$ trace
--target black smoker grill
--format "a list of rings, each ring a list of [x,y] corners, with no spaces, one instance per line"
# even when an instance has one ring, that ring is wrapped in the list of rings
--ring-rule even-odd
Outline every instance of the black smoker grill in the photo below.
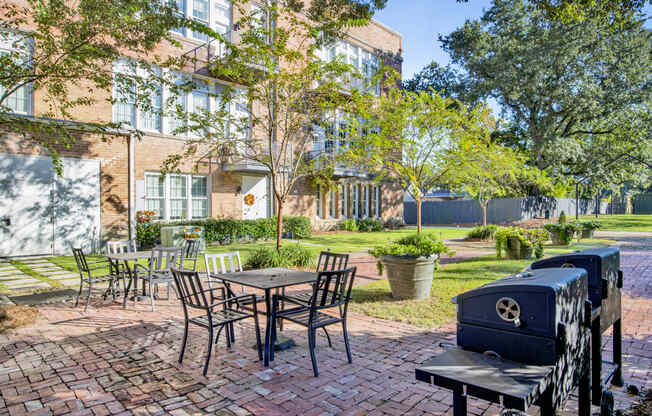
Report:
[[[416,379],[454,390],[454,411],[456,416],[466,414],[466,396],[470,395],[501,404],[507,408],[524,411],[532,404],[540,405],[543,415],[553,415],[575,387],[579,386],[579,415],[590,415],[589,386],[589,328],[592,308],[588,298],[587,270],[558,268],[532,271],[507,277],[457,296],[457,348],[448,349],[416,370]]]
[[[570,254],[553,257],[535,262],[529,268],[534,269],[555,268],[559,267],[585,269],[588,273],[588,296],[593,305],[591,333],[592,339],[592,399],[594,404],[599,405],[601,401],[602,389],[611,378],[612,385],[623,386],[622,369],[622,332],[621,309],[621,289],[623,285],[623,274],[620,268],[620,250],[616,247],[607,247],[593,250],[580,251]],[[602,381],[601,377],[602,361],[601,355],[602,343],[601,334],[613,325],[613,369]]]

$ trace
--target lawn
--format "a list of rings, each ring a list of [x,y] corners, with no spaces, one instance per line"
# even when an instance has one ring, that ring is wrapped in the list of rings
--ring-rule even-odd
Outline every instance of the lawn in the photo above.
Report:
[[[430,299],[422,300],[392,300],[389,284],[386,280],[378,281],[354,288],[352,292],[352,302],[350,306],[353,311],[380,318],[409,323],[418,326],[428,328],[435,328],[449,321],[455,317],[456,307],[451,301],[454,296],[492,281],[520,271],[532,262],[532,260],[498,260],[493,256],[473,258],[459,263],[440,266],[439,270],[435,272]],[[546,256],[555,255],[573,251],[610,245],[614,241],[594,239],[584,240],[580,243],[574,242],[567,247],[547,246],[545,252]]]
[[[601,215],[596,219],[603,225],[599,230],[616,231],[629,231],[652,232],[652,215],[633,215]],[[597,218],[593,215],[580,216],[580,221],[594,220]],[[574,216],[569,216],[569,220],[574,219]]]

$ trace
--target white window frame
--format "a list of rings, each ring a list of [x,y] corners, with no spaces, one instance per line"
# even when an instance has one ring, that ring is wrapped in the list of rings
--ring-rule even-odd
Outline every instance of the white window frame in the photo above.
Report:
[[[194,16],[195,4],[195,0],[180,0],[181,6],[179,12],[180,15],[195,20],[208,26],[214,30],[224,35],[231,32],[233,23],[233,9],[231,1],[227,0],[205,0],[208,4],[207,12],[209,16],[205,19]],[[181,36],[196,40],[202,42],[208,42],[206,35],[196,33],[192,30],[188,28],[182,28],[171,31]],[[224,19],[220,19],[216,10],[218,8],[225,12],[228,17],[228,22]]]
[[[376,185],[375,187],[374,185],[374,214],[375,216],[380,218],[381,217],[380,212],[380,185]]]
[[[163,221],[187,221],[207,218],[210,217],[210,177],[207,175],[183,174],[167,174],[163,182],[163,216],[157,219]],[[186,190],[185,195],[186,204],[185,205],[185,213],[184,218],[171,218],[171,182],[170,177],[184,177]],[[206,197],[192,197],[192,178],[205,178],[206,182]],[[202,217],[194,217],[192,211],[192,204],[193,200],[206,200],[206,216]],[[161,175],[159,172],[145,172],[145,185],[148,177],[155,177],[160,179]],[[154,198],[149,198],[145,194],[145,200]],[[147,193],[147,185],[145,189]]]
[[[370,217],[369,216],[369,185],[367,184],[368,185],[364,185],[363,202],[363,212],[364,218]]]
[[[33,57],[33,38],[6,31],[0,31],[0,54],[15,54],[22,55],[24,60],[25,65],[31,66]],[[14,114],[33,115],[34,111],[34,96],[33,85],[30,83],[19,88],[7,97],[2,105],[4,107],[10,108]],[[20,95],[22,95],[27,106],[27,111],[21,111],[8,105],[9,100],[13,97],[17,100]]]
[[[353,214],[353,218],[358,219],[359,217],[359,200],[360,196],[359,187],[356,183],[356,185],[353,185],[353,208],[354,206]]]
[[[336,209],[335,190],[331,187],[329,191],[329,218],[336,218],[337,214]]]
[[[209,186],[208,176],[198,175],[190,175],[190,205],[189,209],[190,213],[190,217],[194,219],[201,218],[205,218],[209,217],[209,196],[208,198],[209,193],[208,184]],[[202,196],[194,196],[192,193],[192,181],[195,179],[204,179],[205,181],[206,193]],[[206,201],[206,215],[194,217],[193,206],[194,201]]]
[[[166,204],[166,191],[165,182],[163,182],[161,191],[161,195],[155,197],[151,197],[148,193],[148,178],[153,178],[160,183],[161,174],[147,173],[145,175],[145,209],[150,211],[150,207],[148,207],[148,200],[157,200],[161,202],[160,205],[162,213],[163,214],[156,219],[162,220],[167,217]]]
[[[322,49],[320,53],[322,59],[328,62],[334,60],[336,56],[341,56],[344,62],[354,66],[360,73],[364,79],[354,79],[350,76],[346,76],[342,81],[345,86],[349,88],[354,87],[362,89],[364,83],[368,83],[380,68],[380,59],[374,53],[344,40],[340,39],[330,45],[325,45]],[[376,95],[380,95],[380,86],[377,82],[376,84],[366,86],[366,90],[372,90]]]
[[[316,200],[317,206],[317,212],[316,214],[317,218],[323,218],[323,194],[322,187],[318,185],[317,190]]]

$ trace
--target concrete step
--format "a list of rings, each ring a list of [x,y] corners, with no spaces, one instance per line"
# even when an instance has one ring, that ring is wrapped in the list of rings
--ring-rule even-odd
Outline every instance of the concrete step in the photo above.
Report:
[[[19,273],[11,275],[1,276],[0,277],[0,282],[3,282],[16,280],[30,277],[30,276],[21,272]]]

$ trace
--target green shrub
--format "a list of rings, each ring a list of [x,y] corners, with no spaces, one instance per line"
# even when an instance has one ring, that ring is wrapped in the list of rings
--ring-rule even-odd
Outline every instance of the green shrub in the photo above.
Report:
[[[558,223],[563,225],[567,223],[566,213],[562,210],[559,217],[558,222]]]
[[[154,223],[142,222],[136,224],[136,238],[139,244],[139,248],[146,249],[151,248],[155,246],[160,243],[160,231],[161,223]]]
[[[283,229],[284,233],[291,234],[292,238],[299,239],[308,238],[311,236],[312,230],[310,219],[308,217],[300,216],[288,216],[283,218]]]
[[[575,224],[571,223],[567,223],[563,224],[559,223],[558,224],[552,223],[544,224],[544,228],[551,234],[559,234],[559,239],[563,245],[568,245],[572,239],[574,235],[577,230]]]
[[[281,247],[280,252],[273,247],[262,247],[258,249],[250,256],[245,264],[245,268],[250,269],[258,269],[276,267],[308,267],[314,265],[316,256],[311,250],[304,246],[297,244],[292,245],[285,245]]]
[[[600,228],[601,228],[601,223],[598,221],[592,220],[588,220],[590,221],[583,221],[575,223],[574,224],[577,230],[594,230]]]
[[[477,239],[486,240],[493,239],[495,235],[498,228],[496,225],[490,225],[486,226],[479,226],[475,227],[468,233],[467,237],[473,239]]]
[[[385,220],[384,224],[384,228],[392,230],[404,228],[406,225],[404,219],[401,217],[390,217]]]
[[[342,229],[346,231],[353,232],[358,231],[358,228],[357,223],[355,219],[347,219],[342,222],[341,227]]]
[[[433,234],[418,233],[407,236],[395,241],[382,246],[378,246],[368,252],[379,260],[377,263],[379,274],[382,274],[382,264],[380,260],[384,256],[388,255],[395,256],[402,256],[415,258],[437,256],[436,267],[439,261],[439,257],[441,253],[453,254],[446,245]]]
[[[358,230],[361,232],[379,232],[383,230],[383,223],[381,220],[372,218],[364,218],[366,219],[359,220],[357,224]]]
[[[543,244],[549,237],[548,232],[544,229],[539,229],[529,230],[518,227],[499,227],[495,234],[496,254],[498,258],[502,258],[503,254],[508,248],[508,240],[511,238],[516,238],[519,240],[521,247],[521,252],[518,256],[523,257],[524,251],[533,250],[534,254],[537,258],[541,258],[543,255]]]
[[[160,229],[162,225],[179,226],[199,226],[204,227],[206,242],[210,243],[229,244],[244,240],[266,240],[276,238],[277,218],[268,218],[252,220],[220,219],[209,218],[200,220],[172,222],[168,223],[150,223],[144,222],[136,224],[137,239],[141,247],[147,248],[152,247],[160,242]],[[283,230],[294,238],[308,238],[311,234],[311,227],[310,220],[306,217],[291,217],[284,217]]]

